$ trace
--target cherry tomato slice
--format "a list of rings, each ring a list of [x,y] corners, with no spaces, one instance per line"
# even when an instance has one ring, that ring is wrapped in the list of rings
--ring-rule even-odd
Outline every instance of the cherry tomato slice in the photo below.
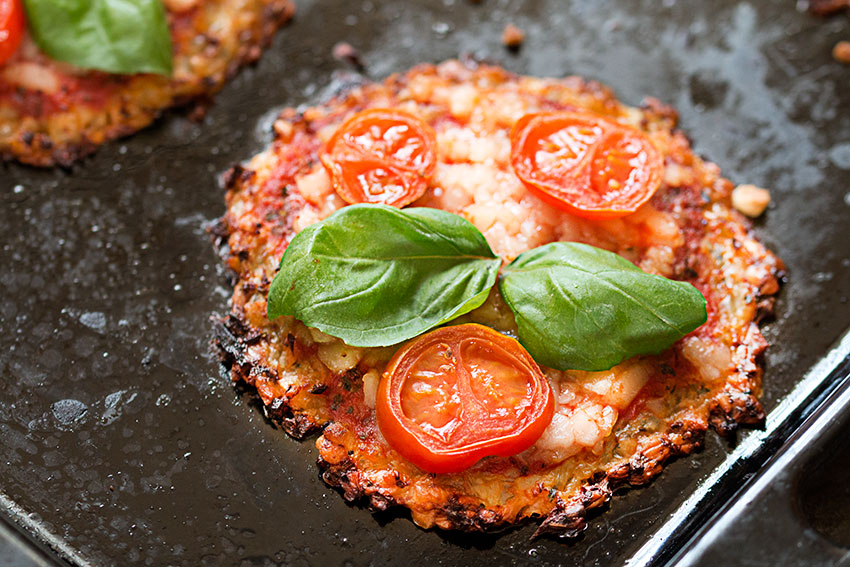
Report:
[[[356,114],[343,123],[324,148],[320,158],[331,176],[336,192],[348,203],[379,203],[399,207],[405,206],[423,195],[436,165],[436,140],[434,131],[422,120],[407,112],[391,109],[367,109]]]
[[[623,216],[634,212],[654,194],[661,184],[663,165],[661,153],[643,133],[624,125],[592,115],[572,112],[527,114],[515,124],[511,134],[511,162],[517,176],[542,199],[551,204],[576,215],[588,218],[609,218]]]
[[[376,408],[378,427],[391,446],[403,456],[425,471],[436,473],[458,472],[467,469],[485,456],[511,456],[529,448],[542,434],[551,421],[554,411],[554,399],[547,380],[528,352],[515,340],[485,326],[474,324],[465,324],[437,329],[407,343],[392,357],[379,386]]]
[[[0,64],[4,63],[13,55],[21,41],[25,25],[24,11],[21,0],[0,0]]]

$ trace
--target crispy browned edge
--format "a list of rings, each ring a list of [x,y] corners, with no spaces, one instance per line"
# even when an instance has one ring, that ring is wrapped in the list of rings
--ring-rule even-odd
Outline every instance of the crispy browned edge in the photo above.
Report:
[[[546,517],[533,536],[551,534],[561,537],[577,537],[586,527],[587,513],[607,504],[615,490],[627,486],[643,486],[660,473],[665,462],[672,458],[689,454],[702,445],[706,427],[703,423],[677,421],[671,425],[666,434],[658,439],[656,444],[633,456],[628,463],[614,467],[582,487],[579,498],[569,501],[558,498],[555,509]],[[262,334],[254,330],[240,317],[232,313],[214,322],[213,341],[220,360],[229,371],[234,382],[247,382],[247,377],[274,373],[271,369],[253,364],[244,357],[246,347],[263,338]],[[710,424],[720,435],[732,439],[739,426],[760,427],[766,416],[756,396],[722,391],[711,403]],[[345,499],[351,502],[365,502],[371,511],[384,511],[398,504],[383,495],[369,492],[355,480],[356,468],[353,461],[344,459],[336,465],[320,458],[318,462],[324,482],[341,489]],[[323,430],[330,434],[336,424],[316,424],[304,415],[295,413],[280,399],[274,399],[271,405],[263,407],[266,417],[283,428],[292,437],[299,440]],[[491,510],[472,510],[449,500],[443,509],[455,529],[471,531],[491,531],[505,526],[505,520]],[[763,371],[761,364],[752,372],[751,379],[758,382]],[[773,309],[770,301],[770,307],[761,312],[766,316]]]
[[[586,528],[589,514],[604,507],[617,489],[645,485],[661,472],[666,461],[686,455],[701,447],[708,426],[731,442],[740,426],[756,428],[763,427],[765,412],[755,394],[722,391],[711,400],[708,423],[680,420],[672,423],[667,432],[659,437],[655,444],[632,456],[627,463],[614,466],[603,474],[598,474],[582,487],[578,496],[566,501],[558,496],[553,510],[545,517],[531,538],[547,535],[570,539],[579,536]],[[228,371],[234,383],[253,383],[253,378],[261,375],[274,376],[273,370],[250,361],[245,355],[246,348],[263,339],[263,333],[253,330],[241,314],[233,312],[214,321],[212,344],[221,362]],[[317,462],[323,479],[327,484],[339,488],[347,501],[364,503],[374,513],[401,505],[387,496],[369,491],[357,481],[357,468],[351,459],[343,458],[336,465],[320,457]],[[313,433],[324,432],[325,436],[332,435],[338,426],[332,422],[321,424],[314,423],[307,416],[295,413],[282,399],[274,399],[270,405],[263,407],[266,417],[283,428],[293,439],[302,440]],[[450,521],[452,529],[467,531],[498,531],[511,523],[495,512],[487,509],[472,509],[450,498],[443,506],[443,512]],[[649,97],[642,105],[644,112],[675,125],[679,117],[675,109]],[[222,258],[227,259],[229,228],[223,216],[209,230]],[[755,323],[773,317],[777,289],[767,289],[759,298]],[[759,385],[763,374],[763,354],[769,344],[759,335],[759,344],[752,345],[757,364],[747,377],[750,384]],[[252,180],[253,172],[236,165],[224,175],[224,184],[227,191]],[[351,81],[319,103],[327,104],[345,96],[347,90],[358,87],[359,81]],[[759,287],[770,288],[784,280],[784,265],[778,260],[778,271]],[[238,275],[231,273],[229,277],[235,282]]]
[[[53,140],[46,133],[21,125],[4,140],[0,139],[0,161],[17,160],[25,164],[42,167],[62,166],[69,167],[78,160],[95,152],[103,143],[133,134],[152,123],[168,108],[196,103],[200,109],[209,103],[208,99],[234,77],[242,66],[256,62],[264,49],[269,45],[277,29],[291,19],[295,11],[293,0],[273,0],[265,5],[255,27],[240,35],[240,44],[235,56],[229,62],[224,74],[197,77],[193,88],[186,89],[186,85],[179,85],[174,81],[167,82],[165,87],[157,85],[158,77],[151,77],[151,89],[166,88],[171,91],[165,104],[148,106],[137,105],[119,89],[107,104],[118,107],[109,111],[122,117],[119,122],[84,126],[69,139],[61,142]],[[37,122],[40,126],[49,121],[51,117],[46,117]],[[188,94],[180,93],[187,89]],[[215,56],[199,55],[210,58]]]

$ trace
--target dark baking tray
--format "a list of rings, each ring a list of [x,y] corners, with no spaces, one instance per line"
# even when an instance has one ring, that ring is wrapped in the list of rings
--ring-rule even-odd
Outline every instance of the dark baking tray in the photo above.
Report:
[[[705,522],[678,554],[676,560],[682,567],[698,565],[717,565],[734,562],[749,565],[783,565],[805,567],[840,567],[850,565],[850,426],[850,359],[834,370],[835,388],[818,408],[793,433],[789,440],[754,478],[738,497],[722,505],[713,518]],[[734,551],[744,549],[746,554],[736,555]]]
[[[0,374],[0,503],[7,518],[71,564],[136,565],[397,564],[422,558],[432,564],[604,564],[661,562],[671,557],[698,525],[769,457],[830,388],[830,371],[846,354],[846,344],[824,359],[850,322],[850,204],[850,93],[846,87],[850,71],[831,59],[830,48],[848,32],[848,19],[813,19],[792,2],[558,1],[511,2],[451,0],[396,3],[369,1],[299,3],[295,21],[280,33],[257,67],[243,72],[218,96],[202,123],[189,122],[185,110],[169,113],[149,130],[107,147],[70,171],[39,171],[14,165],[0,166],[0,266]],[[227,312],[228,281],[204,228],[224,211],[219,173],[264,147],[276,108],[314,102],[347,64],[332,59],[332,45],[346,40],[361,52],[367,76],[378,79],[417,63],[471,54],[522,73],[553,76],[576,73],[611,85],[621,99],[634,105],[649,95],[675,106],[697,152],[718,163],[732,180],[771,187],[774,202],[755,230],[788,263],[789,279],[780,296],[776,319],[764,328],[770,342],[763,400],[769,414],[767,431],[744,433],[736,446],[709,435],[703,452],[675,462],[650,486],[620,494],[577,541],[529,540],[534,527],[526,526],[492,536],[421,531],[402,515],[374,515],[348,503],[318,479],[313,443],[292,441],[266,421],[253,395],[234,390],[210,353],[211,316]],[[524,28],[528,38],[517,54],[499,44],[506,23]]]

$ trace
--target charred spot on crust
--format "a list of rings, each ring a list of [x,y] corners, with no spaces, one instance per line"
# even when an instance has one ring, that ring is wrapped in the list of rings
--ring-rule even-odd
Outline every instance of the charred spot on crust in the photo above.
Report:
[[[213,326],[213,343],[216,349],[220,362],[224,364],[234,372],[234,379],[236,376],[237,368],[243,364],[247,364],[247,361],[243,361],[244,346],[240,339],[251,331],[239,318],[232,315],[227,315],[226,317],[215,320]]]
[[[487,509],[482,506],[471,506],[462,502],[460,498],[452,495],[440,509],[440,517],[454,529],[471,532],[491,531],[500,527],[504,526],[505,522],[501,515],[495,511]]]
[[[249,183],[255,177],[255,172],[238,164],[228,169],[223,175],[222,179],[224,188],[226,190],[234,190]]]
[[[226,317],[214,320],[213,331],[213,341],[220,355],[220,361],[228,365],[238,365],[251,366],[249,361],[244,359],[245,347],[262,339],[264,335],[251,327],[241,319],[229,313]]]
[[[543,520],[538,528],[532,536],[532,540],[545,535],[552,535],[562,539],[567,538],[576,538],[586,529],[587,525],[585,517],[586,513],[586,507],[579,502],[571,501],[566,503],[558,499],[554,510]]]
[[[765,414],[760,402],[751,394],[733,391],[727,391],[720,394],[714,399],[709,418],[709,423],[722,437],[732,438],[741,424],[753,427],[760,427],[764,425]]]
[[[328,485],[337,487],[341,489],[346,500],[352,502],[360,499],[364,497],[365,493],[356,482],[351,482],[349,475],[356,472],[356,468],[351,460],[349,459],[333,466],[320,460],[319,464],[322,469],[321,477]]]
[[[359,387],[364,373],[357,368],[352,368],[338,375],[338,379],[343,389],[349,392]]]
[[[272,403],[266,406],[268,410],[267,417],[271,420],[279,424],[289,435],[298,440],[302,440],[309,436],[321,430],[322,426],[314,421],[308,416],[302,413],[296,413],[284,398],[275,398]]]
[[[678,123],[679,119],[678,112],[671,106],[665,104],[653,97],[648,97],[641,103],[641,108],[645,114],[645,119],[646,123],[651,122],[661,122],[667,129],[673,129]]]

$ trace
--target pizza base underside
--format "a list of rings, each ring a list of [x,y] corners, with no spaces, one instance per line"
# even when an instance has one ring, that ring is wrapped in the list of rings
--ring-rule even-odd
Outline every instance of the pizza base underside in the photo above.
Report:
[[[515,76],[495,67],[451,60],[437,66],[423,65],[379,83],[353,87],[322,105],[304,110],[286,109],[275,124],[275,139],[269,149],[226,175],[228,211],[214,232],[226,261],[236,278],[231,313],[216,326],[215,342],[234,379],[255,387],[269,416],[297,440],[318,432],[319,465],[326,483],[340,488],[346,500],[364,502],[372,511],[405,506],[418,526],[475,531],[491,530],[531,518],[541,520],[538,532],[573,537],[585,528],[587,512],[606,503],[618,487],[644,484],[660,472],[666,460],[695,451],[709,426],[728,437],[741,425],[758,426],[765,417],[758,399],[762,372],[760,357],[767,346],[756,323],[771,311],[783,264],[754,239],[744,218],[730,208],[731,183],[720,177],[718,168],[694,156],[685,137],[675,129],[675,111],[651,99],[639,109],[622,106],[607,88],[578,78],[544,79]],[[641,387],[618,405],[599,392],[600,374],[546,371],[551,383],[560,389],[565,419],[574,424],[580,415],[616,416],[593,443],[583,446],[577,441],[555,453],[537,448],[512,458],[490,457],[463,473],[430,475],[406,461],[387,444],[377,427],[368,395],[394,349],[352,349],[285,316],[270,324],[265,315],[267,291],[287,244],[299,229],[330,214],[343,203],[329,191],[316,155],[322,144],[351,113],[374,106],[404,108],[425,118],[437,131],[439,164],[428,193],[412,206],[438,206],[461,214],[481,228],[494,250],[508,260],[526,248],[557,239],[582,241],[618,252],[647,271],[692,283],[707,297],[709,318],[707,324],[659,355],[640,357],[606,375],[616,382],[639,375]],[[644,130],[665,157],[664,183],[648,204],[634,215],[612,221],[587,221],[556,210],[529,195],[507,164],[505,145],[512,123],[526,111],[586,109]],[[495,291],[484,305],[461,320],[485,323],[511,334],[512,321]],[[475,185],[478,178],[495,185],[483,188]]]
[[[212,0],[202,2],[187,12],[169,15],[174,54],[174,72],[171,77],[149,74],[117,75],[94,71],[81,72],[37,53],[18,54],[6,65],[36,63],[57,79],[60,88],[49,94],[13,83],[3,77],[4,68],[0,65],[0,157],[38,166],[69,165],[94,151],[104,142],[131,134],[147,126],[167,108],[196,101],[200,102],[215,93],[244,65],[256,60],[277,29],[293,15],[294,5],[291,0]]]

